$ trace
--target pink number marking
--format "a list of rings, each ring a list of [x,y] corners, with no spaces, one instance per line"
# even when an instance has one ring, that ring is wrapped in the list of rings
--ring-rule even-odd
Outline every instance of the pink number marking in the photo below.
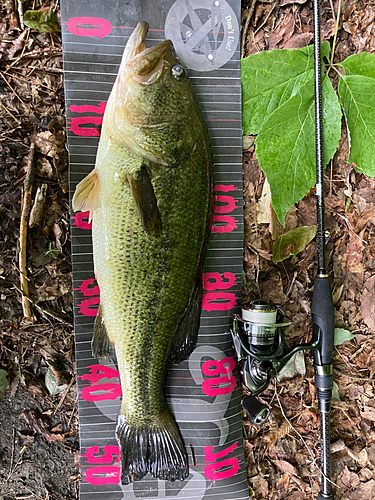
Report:
[[[203,288],[208,291],[227,289],[231,288],[235,284],[236,278],[235,274],[228,272],[224,272],[222,275],[217,272],[213,272],[211,273],[203,273]]]
[[[219,184],[214,186],[214,192],[219,191],[224,192],[228,192],[233,191],[239,189],[234,185],[225,185]]]
[[[72,112],[76,113],[80,113],[91,112],[100,114],[104,114],[104,113],[106,106],[106,102],[101,102],[97,105],[71,105],[71,106],[66,109],[68,109]]]
[[[118,466],[114,466],[103,466],[88,468],[85,475],[84,480],[93,485],[115,484],[119,484],[120,480],[120,476],[121,468]],[[105,476],[98,476],[98,474],[108,474]]]
[[[238,441],[237,441],[227,448],[219,452],[215,453],[213,453],[214,446],[212,446],[204,447],[205,457],[205,462],[216,462],[217,459],[222,458],[231,453],[236,449],[238,448]]]
[[[122,392],[121,389],[121,385],[118,383],[103,383],[105,384],[91,385],[93,386],[84,387],[81,392],[81,398],[87,401],[93,401],[114,400],[121,396]],[[106,391],[101,394],[97,394],[97,391]]]
[[[237,221],[233,216],[223,215],[214,215],[214,213],[211,217],[211,222],[210,227],[211,233],[227,233],[231,232],[236,229],[237,229],[236,223],[238,223],[238,219]],[[222,225],[213,225],[216,223],[222,223]]]
[[[226,375],[232,372],[235,367],[235,362],[232,357],[228,357],[220,360],[209,360],[202,364],[202,373],[207,376]]]
[[[100,303],[100,297],[94,297],[87,299],[83,300],[76,305],[79,307],[78,313],[83,314],[83,315],[93,317],[97,315],[97,313],[98,309],[93,309],[89,306],[95,305]]]
[[[236,204],[237,200],[230,196],[218,195],[214,195],[213,200],[213,212],[216,213],[228,213],[238,208]],[[217,202],[225,203],[227,205],[216,205],[216,201]]]
[[[219,462],[208,465],[204,468],[204,473],[205,477],[212,481],[230,478],[236,474],[240,470],[239,459],[234,458],[230,458]],[[220,470],[224,467],[229,467],[228,469]]]
[[[106,36],[111,33],[111,23],[107,19],[95,17],[73,17],[68,20],[66,29],[75,35],[84,37],[91,36],[102,38]]]
[[[81,229],[86,229],[91,230],[92,228],[92,222],[85,221],[84,219],[89,219],[90,215],[90,211],[85,212],[76,212],[74,216],[71,217],[74,221],[73,225],[74,225]]]
[[[203,295],[202,300],[202,308],[208,312],[213,311],[224,311],[229,310],[236,306],[237,299],[235,293],[225,292],[210,292]]]
[[[92,384],[97,382],[103,378],[111,379],[112,378],[119,378],[119,371],[104,365],[96,364],[86,367],[89,369],[89,373],[80,376],[81,380],[87,380]]]
[[[76,135],[88,137],[93,136],[100,136],[100,128],[92,127],[82,127],[82,125],[89,124],[93,124],[98,126],[102,125],[103,117],[99,116],[82,116],[78,117],[68,118],[67,122],[69,126],[69,130]]]
[[[120,451],[118,446],[109,445],[103,447],[104,454],[99,455],[99,447],[95,446],[85,449],[85,454],[82,455],[82,458],[86,458],[87,463],[96,464],[112,464],[114,456],[116,458],[114,462],[119,462],[119,455]]]
[[[218,377],[205,380],[202,384],[202,392],[207,395],[211,397],[221,395],[225,395],[231,393],[235,389],[236,385],[236,378],[232,375],[228,375],[226,376]],[[221,384],[225,384],[224,386]]]
[[[74,290],[78,290],[85,296],[90,296],[99,295],[100,293],[99,287],[98,285],[91,287],[94,283],[94,279],[92,277],[91,279],[83,280],[80,286]]]

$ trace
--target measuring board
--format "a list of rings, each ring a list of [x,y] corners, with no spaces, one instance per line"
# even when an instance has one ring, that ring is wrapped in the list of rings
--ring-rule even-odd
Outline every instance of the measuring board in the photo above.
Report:
[[[230,331],[233,313],[240,309],[243,256],[242,173],[242,140],[239,36],[240,0],[80,0],[61,0],[64,67],[70,173],[70,200],[76,186],[94,167],[104,109],[116,77],[125,45],[138,22],[145,21],[150,25],[146,46],[155,45],[168,38],[172,40],[178,57],[186,67],[201,111],[207,125],[214,159],[214,203],[209,244],[204,269],[204,289],[200,329],[196,348],[187,361],[167,368],[164,393],[175,417],[185,443],[190,465],[190,476],[184,481],[170,482],[157,480],[148,475],[142,480],[126,486],[120,484],[119,450],[115,437],[115,424],[121,401],[121,387],[115,362],[103,362],[92,357],[90,344],[99,300],[99,289],[94,278],[91,231],[88,213],[72,213],[71,231],[77,372],[78,383],[82,481],[80,487],[80,500],[155,498],[207,500],[245,500],[249,498],[243,447],[239,378],[234,359]],[[230,373],[220,368],[224,357],[230,366]]]

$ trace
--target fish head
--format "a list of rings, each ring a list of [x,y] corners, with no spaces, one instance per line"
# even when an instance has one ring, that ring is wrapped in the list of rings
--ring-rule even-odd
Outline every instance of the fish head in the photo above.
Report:
[[[117,79],[108,102],[103,125],[116,140],[136,154],[140,154],[151,162],[168,165],[179,162],[189,155],[196,142],[195,132],[197,117],[199,123],[200,118],[186,71],[175,55],[173,44],[170,40],[166,40],[155,46],[146,49],[145,39],[148,28],[147,23],[141,22],[131,36],[125,49]]]

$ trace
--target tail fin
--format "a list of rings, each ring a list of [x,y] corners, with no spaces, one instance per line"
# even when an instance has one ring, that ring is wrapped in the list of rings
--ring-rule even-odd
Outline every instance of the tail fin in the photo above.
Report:
[[[178,429],[171,413],[166,409],[160,417],[159,421],[150,425],[150,427],[140,425],[136,427],[128,424],[124,415],[119,415],[117,420],[116,435],[120,448],[121,466],[121,480],[124,485],[141,480],[149,471],[154,478],[172,481],[185,479],[189,474],[187,454]]]

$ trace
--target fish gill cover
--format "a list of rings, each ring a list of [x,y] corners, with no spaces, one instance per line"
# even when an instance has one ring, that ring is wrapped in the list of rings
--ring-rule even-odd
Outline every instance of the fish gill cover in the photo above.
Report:
[[[165,378],[164,395],[180,430],[188,456],[189,476],[183,481],[172,482],[155,479],[148,473],[141,481],[126,485],[120,485],[119,449],[115,437],[116,418],[121,404],[121,388],[117,363],[93,358],[91,352],[91,339],[99,302],[99,289],[94,276],[90,218],[87,212],[72,212],[72,248],[75,318],[76,352],[79,392],[79,411],[81,446],[81,470],[83,478],[80,488],[80,498],[130,499],[135,498],[175,498],[240,500],[249,498],[242,444],[242,427],[238,373],[235,367],[230,333],[232,313],[240,307],[242,266],[242,181],[240,55],[238,46],[240,6],[239,0],[184,0],[157,2],[126,1],[78,2],[64,0],[61,5],[70,170],[71,198],[77,184],[93,170],[106,104],[116,78],[124,48],[139,21],[147,21],[151,27],[146,42],[148,47],[157,45],[167,38],[172,40],[178,58],[185,66],[209,134],[214,163],[213,209],[207,253],[203,273],[203,295],[198,344],[187,360],[169,366]]]

